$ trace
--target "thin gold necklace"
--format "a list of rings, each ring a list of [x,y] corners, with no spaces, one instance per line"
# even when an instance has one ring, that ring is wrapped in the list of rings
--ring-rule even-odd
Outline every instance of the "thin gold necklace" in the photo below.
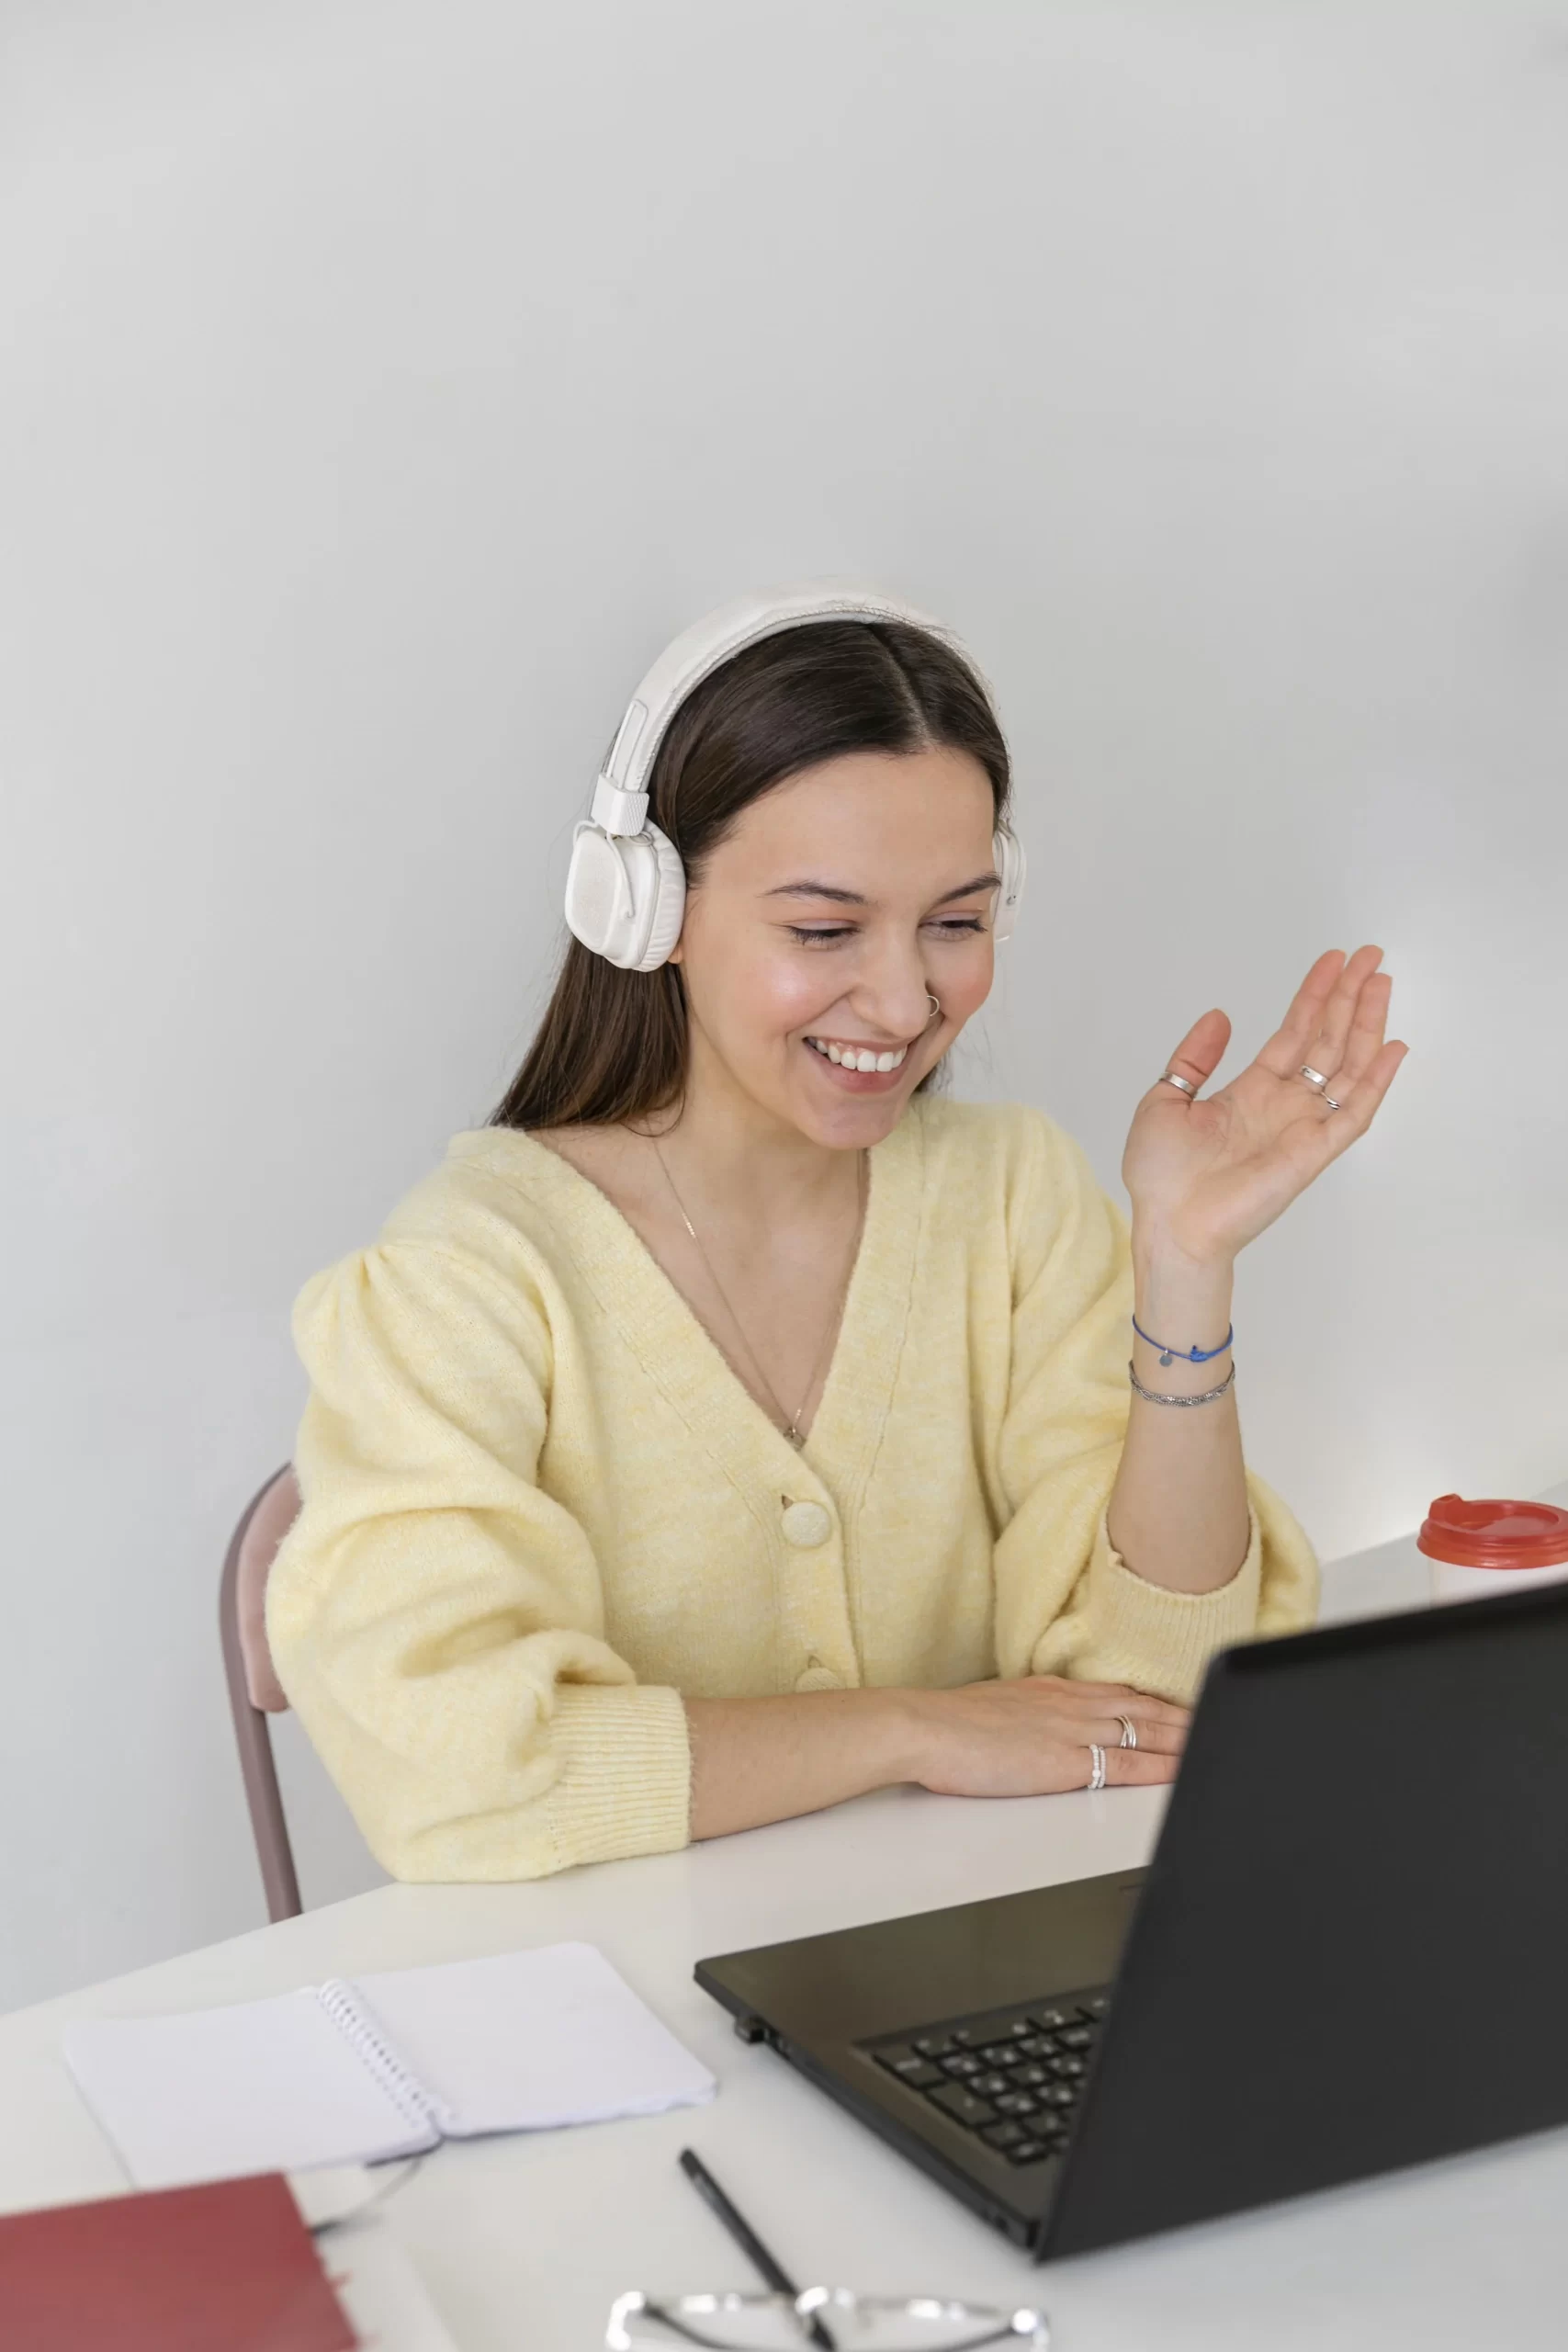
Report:
[[[770,1401],[785,1440],[798,1451],[807,1442],[799,1426],[832,1340],[840,1326],[860,1241],[865,1214],[867,1158],[863,1148],[856,1175],[859,1204],[855,1238],[839,1296],[813,1363],[807,1387],[793,1417],[786,1412],[760,1362],[701,1238],[690,1218],[657,1138],[649,1136],[681,1219],[696,1249],[759,1383]]]

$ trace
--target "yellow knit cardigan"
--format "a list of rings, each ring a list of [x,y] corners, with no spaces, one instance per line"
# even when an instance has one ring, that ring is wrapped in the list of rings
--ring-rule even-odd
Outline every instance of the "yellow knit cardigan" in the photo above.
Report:
[[[268,1632],[283,1685],[381,1863],[406,1880],[503,1880],[681,1846],[689,1835],[690,1751],[682,1697],[959,1683],[1036,1672],[1111,1679],[1184,1698],[1218,1645],[1311,1622],[1316,1563],[1299,1526],[1261,1481],[1250,1479],[1251,1548],[1232,1583],[1204,1597],[1177,1595],[1142,1580],[1111,1549],[1103,1520],[1128,1415],[1131,1276],[1127,1227],[1073,1141],[1037,1112],[919,1099],[873,1152],[864,1231],[825,1390],[804,1452],[796,1453],[743,1389],[680,1295],[604,1194],[547,1147],[513,1129],[468,1131],[392,1214],[378,1243],[312,1278],[297,1300],[293,1331],[311,1385],[295,1456],[305,1503],[268,1584]]]

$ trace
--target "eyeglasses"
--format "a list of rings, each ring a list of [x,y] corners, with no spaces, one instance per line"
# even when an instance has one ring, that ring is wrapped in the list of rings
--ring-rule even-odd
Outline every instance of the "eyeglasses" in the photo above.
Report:
[[[674,2346],[695,2346],[699,2352],[797,2352],[813,2344],[821,2352],[980,2352],[980,2347],[1009,2346],[1015,2352],[1049,2352],[1049,2327],[1043,2313],[1025,2308],[1010,2312],[936,2298],[885,2299],[860,2296],[848,2290],[813,2287],[795,2297],[780,2294],[702,2293],[660,2298],[636,2291],[622,2295],[613,2306],[604,2340],[609,2352],[671,2352]]]

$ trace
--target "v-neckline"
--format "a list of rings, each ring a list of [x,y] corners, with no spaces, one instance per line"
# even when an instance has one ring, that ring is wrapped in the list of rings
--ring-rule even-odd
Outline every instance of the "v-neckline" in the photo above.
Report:
[[[498,1160],[547,1208],[558,1203],[571,1227],[573,1263],[656,1385],[738,1484],[755,1487],[761,1452],[775,1467],[781,1492],[789,1492],[791,1464],[798,1494],[802,1469],[829,1486],[845,1506],[869,1475],[892,1398],[908,1316],[924,1189],[924,1136],[918,1105],[911,1105],[890,1136],[867,1150],[867,1206],[819,1400],[803,1446],[797,1449],[751,1393],[685,1296],[623,1213],[595,1182],[556,1150],[523,1130],[491,1127],[453,1139]]]
[[[804,1436],[799,1433],[800,1416],[815,1396],[818,1411],[827,1392],[832,1360],[842,1328],[849,1291],[865,1235],[870,1187],[870,1153],[864,1148],[856,1154],[856,1216],[853,1247],[838,1290],[829,1323],[821,1335],[807,1387],[796,1413],[789,1417],[777,1390],[773,1386],[687,1211],[657,1138],[650,1138],[667,1193],[695,1250],[713,1294],[724,1308],[728,1321],[765,1394],[761,1396],[743,1374],[740,1363],[643,1235],[644,1245],[728,1363],[736,1379],[780,1430],[794,1452],[802,1453],[809,1441],[809,1428]],[[810,1428],[816,1428],[817,1411],[812,1412]]]

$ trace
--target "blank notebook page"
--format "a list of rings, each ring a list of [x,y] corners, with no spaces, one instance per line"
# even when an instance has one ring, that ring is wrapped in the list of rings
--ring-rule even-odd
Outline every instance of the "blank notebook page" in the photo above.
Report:
[[[140,2019],[80,2021],[66,2028],[63,2049],[72,2072],[137,2186],[152,2188],[400,2154],[431,2145],[437,2136],[400,2107],[340,2032],[315,1991],[309,1988],[262,2002]]]
[[[446,2135],[464,2136],[652,2113],[708,2098],[716,2086],[712,2075],[649,2010],[593,1946],[572,1942],[478,1960],[366,1975],[351,1981],[355,1996],[438,2104],[436,2120]]]

